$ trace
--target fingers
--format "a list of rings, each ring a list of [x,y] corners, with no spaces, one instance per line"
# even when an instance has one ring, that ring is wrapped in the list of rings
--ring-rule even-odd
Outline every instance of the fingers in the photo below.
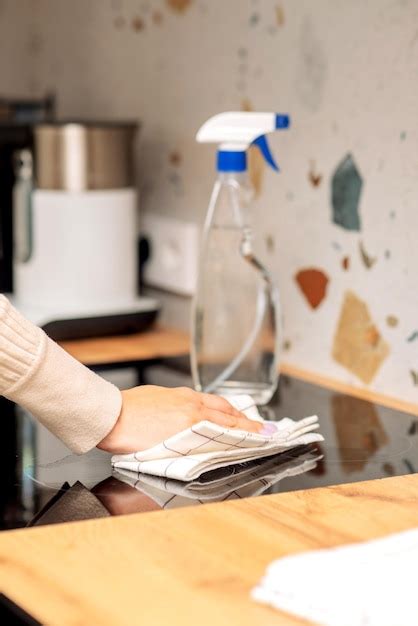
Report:
[[[204,404],[207,408],[215,410],[237,418],[246,418],[244,414],[231,405],[227,400],[219,396],[214,395],[206,393],[199,393],[200,397]]]
[[[249,432],[258,433],[262,430],[263,425],[253,420],[248,419],[245,415],[230,404],[225,398],[207,393],[199,393],[187,388],[177,388],[183,395],[188,396],[192,399],[198,399],[200,404],[199,419],[206,419],[221,426]],[[193,407],[195,412],[196,407]]]
[[[229,428],[233,428],[239,430],[243,430],[248,432],[259,433],[263,426],[264,425],[244,417],[236,417],[214,409],[207,408],[203,413],[203,418],[216,424]]]

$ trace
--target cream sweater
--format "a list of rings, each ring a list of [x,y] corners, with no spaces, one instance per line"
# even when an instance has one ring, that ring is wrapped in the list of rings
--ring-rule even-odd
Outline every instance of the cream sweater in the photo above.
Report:
[[[120,413],[122,401],[120,391],[113,385],[91,371],[68,354],[47,336],[45,332],[24,318],[10,303],[4,296],[0,294],[0,394],[17,403],[29,411],[45,426],[75,452],[83,453],[97,445],[112,429]]]

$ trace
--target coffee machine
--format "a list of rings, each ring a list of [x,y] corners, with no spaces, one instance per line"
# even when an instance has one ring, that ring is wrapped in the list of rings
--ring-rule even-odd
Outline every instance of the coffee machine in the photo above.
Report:
[[[3,227],[0,249],[0,279],[2,292],[13,291],[10,297],[21,313],[46,330],[56,340],[129,333],[143,330],[154,321],[159,309],[156,300],[138,296],[139,247],[137,222],[138,194],[133,182],[133,144],[138,124],[130,122],[45,120],[30,122],[14,121],[0,125],[0,141],[8,133],[7,151],[3,151],[3,160],[13,159],[14,173],[4,178],[4,170],[0,173],[2,197],[11,196],[12,214],[7,216],[7,203],[0,198],[0,216],[3,226],[8,221],[13,233],[13,246]]]
[[[138,238],[137,219],[138,197],[133,181],[133,141],[138,125],[131,122],[66,121],[41,121],[30,126],[31,144],[14,152],[15,178],[13,190],[13,303],[26,316],[57,340],[137,332],[146,328],[156,317],[159,307],[155,300],[138,296]]]
[[[14,300],[20,311],[57,339],[128,333],[142,330],[155,319],[159,306],[153,299],[138,297],[137,192],[133,184],[133,170],[132,143],[138,126],[132,122],[62,121],[36,123],[33,127],[33,151],[21,150],[16,155],[16,180],[13,196],[15,232],[14,263]]]

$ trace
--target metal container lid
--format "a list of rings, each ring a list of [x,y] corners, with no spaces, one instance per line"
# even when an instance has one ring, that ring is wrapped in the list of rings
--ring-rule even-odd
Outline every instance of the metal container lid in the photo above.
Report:
[[[124,188],[132,186],[134,170],[133,163],[133,140],[138,126],[137,122],[127,121],[60,120],[56,121],[38,123],[33,126],[34,137],[35,173],[37,189],[46,189],[74,191]]]

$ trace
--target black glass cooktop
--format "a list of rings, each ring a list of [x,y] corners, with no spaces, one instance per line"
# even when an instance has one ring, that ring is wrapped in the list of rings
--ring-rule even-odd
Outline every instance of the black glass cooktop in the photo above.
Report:
[[[17,407],[2,399],[0,425],[1,464],[0,513],[0,528],[4,529],[180,507],[201,505],[205,503],[358,481],[414,473],[418,470],[418,419],[413,416],[283,376],[277,393],[270,405],[261,409],[266,419],[279,419],[286,416],[297,418],[318,413],[324,443],[300,448],[285,454],[208,473],[192,483],[187,483],[128,473],[112,473],[109,454],[96,450],[82,456],[72,455],[64,445]],[[102,374],[123,389],[137,384],[156,384],[168,386],[192,385],[186,359],[167,359],[120,367],[116,370],[106,369]]]

